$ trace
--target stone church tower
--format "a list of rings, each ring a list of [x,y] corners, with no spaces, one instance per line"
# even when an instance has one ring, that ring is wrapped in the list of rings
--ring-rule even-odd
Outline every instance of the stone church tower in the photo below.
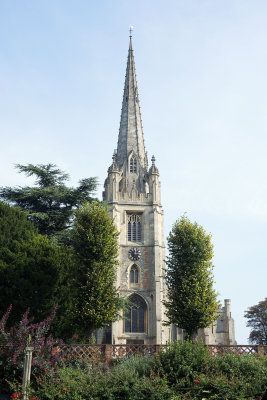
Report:
[[[184,336],[184,332],[172,324],[168,326],[162,325],[166,320],[163,302],[166,296],[164,274],[165,251],[163,229],[163,212],[160,195],[159,171],[155,164],[155,156],[151,158],[152,164],[149,169],[145,148],[132,45],[132,36],[130,40],[124,88],[118,144],[112,158],[112,163],[108,170],[108,176],[104,185],[103,199],[107,202],[111,215],[115,222],[120,233],[119,240],[119,265],[116,285],[119,289],[121,296],[129,298],[129,308],[123,319],[113,323],[110,328],[97,330],[97,343],[130,344],[164,344],[170,340],[177,340]],[[205,344],[235,344],[234,322],[231,316],[230,307],[230,300],[225,300],[225,306],[218,309],[218,320],[211,326],[198,331],[197,338],[201,338]]]
[[[165,295],[163,274],[165,254],[163,227],[163,212],[161,204],[160,192],[159,172],[153,155],[151,168],[149,168],[145,149],[139,101],[131,36],[130,40],[124,89],[118,142],[117,149],[112,156],[113,161],[108,171],[108,176],[104,185],[103,199],[108,203],[111,215],[114,219],[120,233],[119,241],[120,249],[117,283],[121,296],[128,297],[130,301],[129,311],[125,314],[125,318],[112,324],[111,331],[106,333],[106,337],[98,337],[97,341],[108,342],[118,344],[133,343],[156,344],[165,343],[169,338],[170,328],[163,326],[164,316],[164,307],[162,303]]]

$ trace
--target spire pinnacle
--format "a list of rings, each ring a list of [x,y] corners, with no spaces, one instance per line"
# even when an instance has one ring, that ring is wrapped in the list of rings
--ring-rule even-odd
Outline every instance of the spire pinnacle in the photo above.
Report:
[[[132,151],[139,160],[140,166],[146,169],[146,154],[145,150],[143,132],[137,85],[135,67],[132,44],[132,33],[133,27],[131,24],[130,29],[130,39],[125,80],[123,98],[121,115],[119,135],[117,150],[117,162],[120,169]]]
[[[148,171],[152,174],[159,174],[158,168],[156,167],[155,162],[156,160],[154,154],[151,159],[152,164],[150,170]]]

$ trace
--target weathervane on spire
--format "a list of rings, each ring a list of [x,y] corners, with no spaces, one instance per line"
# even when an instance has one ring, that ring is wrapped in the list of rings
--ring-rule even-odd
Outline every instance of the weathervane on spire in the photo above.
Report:
[[[132,32],[134,27],[132,26],[134,25],[130,25],[129,29],[130,35],[130,39],[132,36]]]

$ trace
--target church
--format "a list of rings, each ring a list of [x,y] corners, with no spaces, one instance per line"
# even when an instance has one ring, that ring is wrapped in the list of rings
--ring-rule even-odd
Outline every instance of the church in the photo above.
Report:
[[[161,191],[159,177],[159,173],[154,155],[152,156],[150,167],[145,147],[132,44],[132,35],[130,39],[124,88],[118,141],[117,148],[112,157],[112,163],[108,170],[108,175],[104,185],[103,199],[107,202],[111,216],[114,220],[120,233],[119,240],[119,263],[116,286],[119,287],[120,295],[130,299],[128,311],[121,320],[114,322],[110,328],[99,330],[97,336],[97,343],[130,344],[164,344],[168,341],[180,338],[183,333],[180,329],[172,325],[166,326],[165,308],[163,304],[166,294],[166,285],[164,277],[165,248],[163,226],[163,211],[161,203]],[[234,324],[230,311],[230,300],[225,300],[225,306],[218,311],[218,323],[211,327],[199,331],[197,336],[204,339],[206,344],[234,344]]]

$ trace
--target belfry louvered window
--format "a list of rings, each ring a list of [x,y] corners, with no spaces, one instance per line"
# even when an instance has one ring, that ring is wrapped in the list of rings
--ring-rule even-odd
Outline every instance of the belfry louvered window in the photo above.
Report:
[[[128,241],[136,242],[140,242],[141,240],[141,214],[128,214]]]
[[[134,155],[130,158],[130,173],[137,173],[137,161]]]

